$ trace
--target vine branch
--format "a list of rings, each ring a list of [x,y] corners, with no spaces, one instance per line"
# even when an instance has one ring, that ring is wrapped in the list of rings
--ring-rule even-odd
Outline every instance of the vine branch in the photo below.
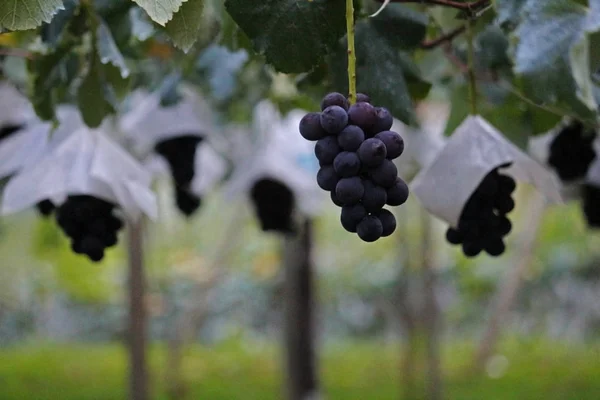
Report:
[[[420,48],[425,50],[432,49],[451,41],[466,30],[466,26],[461,26],[445,34],[444,34],[437,38],[423,41],[420,45]]]
[[[474,74],[477,81],[495,85],[499,88],[506,90],[517,97],[522,101],[533,107],[540,109],[560,117],[567,116],[571,117],[575,119],[580,118],[567,110],[554,107],[550,105],[537,103],[530,99],[517,88],[507,81],[500,79],[494,71],[478,71],[477,74],[474,70]],[[462,74],[468,75],[469,71],[469,66],[459,57],[454,52],[450,41],[443,44],[444,53],[446,57],[455,67],[459,69]],[[592,125],[596,122],[594,121],[583,120],[591,125]]]
[[[30,59],[34,58],[34,54],[31,52],[26,50],[13,48],[0,48],[0,56],[8,56],[24,58]]]
[[[465,11],[465,12],[472,13],[487,7],[491,4],[491,0],[476,0],[468,2],[461,2],[453,0],[391,0],[392,3],[414,3],[434,5],[449,7]],[[376,0],[381,3],[385,0]]]

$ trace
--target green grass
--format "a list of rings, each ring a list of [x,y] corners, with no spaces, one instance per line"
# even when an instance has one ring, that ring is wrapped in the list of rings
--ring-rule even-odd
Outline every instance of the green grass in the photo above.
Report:
[[[444,355],[446,376],[445,388],[448,399],[469,400],[600,400],[600,345],[570,347],[565,344],[511,341],[502,346],[501,353],[508,361],[506,371],[497,378],[467,373],[464,367],[472,353],[468,346],[456,345],[447,347]],[[47,345],[21,346],[0,351],[0,400],[118,400],[127,398],[126,352],[117,345]],[[283,399],[281,357],[274,347],[257,344],[251,345],[229,344],[210,348],[195,346],[187,350],[183,373],[190,390],[186,399],[231,400],[274,400]],[[372,343],[346,343],[327,346],[321,360],[322,380],[328,400],[400,399],[399,346]],[[163,347],[154,346],[151,351],[151,362],[153,399],[167,399],[164,388],[165,354]]]

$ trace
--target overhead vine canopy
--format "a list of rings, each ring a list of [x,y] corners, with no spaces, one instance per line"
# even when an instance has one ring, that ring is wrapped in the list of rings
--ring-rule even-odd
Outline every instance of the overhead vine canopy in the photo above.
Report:
[[[56,105],[65,102],[77,103],[87,124],[97,126],[105,115],[115,112],[120,99],[136,86],[157,86],[163,78],[172,76],[210,87],[209,76],[229,70],[229,79],[235,87],[226,97],[216,95],[228,79],[222,79],[211,87],[217,103],[240,114],[239,104],[271,95],[281,107],[313,104],[329,89],[347,92],[345,39],[346,35],[345,0],[226,0],[147,0],[127,1],[105,0],[5,0],[0,5],[0,42],[4,55],[25,58],[29,94],[39,116],[45,119],[54,119]],[[565,115],[576,116],[588,122],[595,121],[599,94],[597,77],[594,73],[600,66],[597,43],[600,26],[600,6],[598,1],[546,0],[451,1],[447,0],[411,1],[393,1],[373,17],[384,1],[355,0],[357,72],[358,90],[369,94],[376,103],[384,105],[405,122],[414,123],[414,102],[442,93],[452,100],[453,108],[449,131],[467,115],[468,96],[465,75],[467,64],[466,21],[472,21],[479,111],[519,144],[525,143],[526,135],[545,131]],[[285,96],[272,94],[273,72],[287,73],[299,90]],[[200,61],[205,53],[216,48],[223,49],[220,61],[208,66]],[[251,58],[232,68],[224,67],[232,55],[241,50],[249,53]],[[10,79],[24,74],[14,71],[19,62],[7,56],[3,70]],[[508,113],[517,117],[505,118]]]

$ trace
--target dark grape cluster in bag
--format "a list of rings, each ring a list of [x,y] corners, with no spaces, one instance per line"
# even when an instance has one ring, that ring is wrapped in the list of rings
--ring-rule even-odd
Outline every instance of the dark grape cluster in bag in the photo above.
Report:
[[[600,188],[594,185],[590,184],[584,184],[582,188],[582,205],[583,211],[588,227],[597,229],[600,228]]]
[[[191,135],[183,135],[162,141],[156,144],[155,151],[165,159],[169,165],[174,183],[176,205],[181,212],[187,216],[191,216],[201,206],[201,198],[192,192],[190,188],[191,183],[195,175],[195,160],[198,144],[203,140],[202,137]]]
[[[84,195],[69,196],[61,206],[56,209],[56,219],[59,226],[71,240],[71,249],[78,254],[86,254],[92,261],[97,262],[103,260],[105,249],[117,245],[117,233],[123,226],[123,222],[114,213],[115,206],[111,203],[93,196]]]
[[[250,191],[250,196],[256,214],[260,223],[261,229],[266,232],[272,231],[287,234],[293,234],[297,232],[293,217],[295,206],[295,200],[293,192],[282,182],[278,180],[265,177],[255,182]]]
[[[548,163],[556,172],[562,181],[568,182],[584,178],[588,170],[590,165],[596,156],[593,144],[596,134],[594,130],[586,129],[580,121],[575,120],[563,127],[550,144]]]
[[[49,217],[54,211],[56,207],[55,206],[50,200],[46,199],[41,201],[36,204],[36,208],[41,216],[45,217]]]
[[[397,206],[404,204],[408,197],[408,187],[400,177],[393,161],[403,153],[404,143],[400,135],[390,130],[393,124],[393,117],[386,108],[373,106],[365,94],[358,94],[356,104],[350,105],[348,100],[343,94],[333,92],[325,96],[321,104],[321,112],[312,112],[304,116],[299,125],[300,134],[307,140],[316,141],[315,153],[320,165],[317,177],[317,183],[322,189],[330,192],[332,201],[341,208],[341,224],[347,231],[358,234],[361,239],[367,242],[373,242],[382,237],[391,235],[396,230],[396,221],[394,215],[384,205]]]
[[[596,152],[593,145],[597,135],[595,130],[586,128],[581,121],[573,120],[563,127],[550,144],[548,163],[556,172],[562,182],[571,182],[580,180],[585,178],[590,167],[596,158]],[[593,184],[586,183],[581,186],[582,209],[589,228],[600,228],[600,188]]]
[[[511,231],[512,227],[511,223],[507,216],[516,206],[511,196],[517,185],[512,177],[500,173],[498,167],[487,174],[470,197],[462,210],[457,228],[450,227],[447,231],[446,238],[451,244],[462,245],[463,253],[468,257],[476,257],[482,250],[493,256],[500,256],[505,250],[504,237]]]

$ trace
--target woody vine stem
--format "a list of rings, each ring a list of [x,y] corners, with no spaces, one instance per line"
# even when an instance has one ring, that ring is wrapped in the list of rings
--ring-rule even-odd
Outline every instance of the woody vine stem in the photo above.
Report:
[[[354,35],[355,31],[354,18],[354,13],[353,0],[346,0],[346,14],[347,36],[348,69],[349,91],[349,101],[351,105],[355,103],[357,98],[356,87],[356,59]]]

